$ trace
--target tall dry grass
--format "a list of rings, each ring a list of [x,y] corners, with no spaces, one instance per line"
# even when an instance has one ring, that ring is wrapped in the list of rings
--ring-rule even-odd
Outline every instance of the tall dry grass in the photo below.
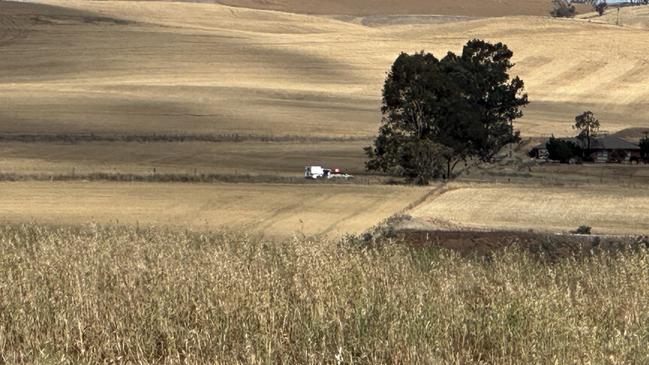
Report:
[[[585,258],[567,258],[549,263],[521,252],[505,252],[484,258],[462,257],[452,252],[393,245],[370,248],[346,242],[298,239],[276,242],[235,234],[176,233],[159,229],[115,228],[92,226],[80,228],[50,228],[34,225],[0,227],[0,363],[191,363],[369,363],[532,364],[649,364],[649,252],[603,254]]]

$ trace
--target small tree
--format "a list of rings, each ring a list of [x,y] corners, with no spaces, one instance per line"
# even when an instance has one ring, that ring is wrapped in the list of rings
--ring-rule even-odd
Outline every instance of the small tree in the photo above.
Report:
[[[561,17],[570,18],[574,17],[576,13],[576,9],[569,1],[565,0],[552,0],[553,9],[550,12],[551,16],[556,17]]]
[[[591,146],[592,138],[596,137],[599,130],[600,124],[599,120],[595,118],[593,113],[591,111],[587,111],[575,117],[575,124],[573,125],[573,129],[580,130],[578,138],[582,139],[586,139],[587,143],[586,150],[582,152],[586,153],[590,152]]]
[[[576,234],[586,235],[590,235],[592,231],[592,227],[586,225],[583,225],[574,230],[575,231],[571,231],[571,233]]]
[[[605,0],[594,0],[592,3],[593,8],[599,15],[600,16],[604,15],[605,11],[608,7],[607,1]]]
[[[641,140],[639,144],[641,151],[641,158],[645,163],[649,163],[649,134],[645,134],[645,137]]]
[[[580,149],[574,142],[558,139],[551,137],[549,141],[546,144],[550,160],[559,161],[563,163],[568,163],[572,159],[580,155]]]

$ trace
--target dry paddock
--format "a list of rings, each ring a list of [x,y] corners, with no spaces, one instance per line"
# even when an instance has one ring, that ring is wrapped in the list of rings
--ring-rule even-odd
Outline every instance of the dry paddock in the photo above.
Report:
[[[419,227],[434,229],[530,230],[546,232],[567,232],[583,225],[591,226],[594,234],[649,234],[649,190],[643,187],[633,187],[616,184],[559,186],[555,185],[476,183],[455,183],[447,186],[445,192],[431,197],[425,202],[414,209],[411,213]]]
[[[376,133],[379,124],[381,92],[386,72],[400,52],[430,51],[439,57],[450,51],[459,52],[468,39],[477,38],[506,43],[514,52],[515,67],[511,73],[522,77],[531,100],[524,117],[514,125],[526,136],[572,135],[571,120],[579,113],[599,105],[595,112],[607,131],[646,126],[649,74],[646,59],[646,30],[626,27],[615,27],[577,19],[552,19],[546,16],[473,19],[439,24],[409,24],[366,26],[358,19],[270,12],[208,4],[109,1],[41,0],[45,4],[0,2],[0,96],[4,101],[0,116],[0,131],[22,133],[239,133],[244,134],[330,136],[368,136]],[[545,16],[549,1],[489,1],[501,10],[536,4]],[[289,4],[323,7],[323,3],[338,3],[345,7],[326,14],[346,14],[348,2],[299,2],[291,0],[280,10],[299,10]],[[476,1],[454,7],[483,14],[496,8]],[[348,6],[381,9],[377,1],[360,1]],[[384,7],[405,9],[402,2],[380,0]],[[440,8],[440,3],[416,1],[424,8]],[[262,2],[237,0],[228,3],[243,5]]]
[[[130,183],[120,182],[76,182],[0,182],[0,220],[7,222],[34,222],[59,225],[99,223],[168,226],[202,230],[228,229],[273,237],[308,236],[322,234],[332,237],[338,237],[348,233],[360,233],[406,207],[426,194],[427,189],[398,186],[327,185],[235,184]]]

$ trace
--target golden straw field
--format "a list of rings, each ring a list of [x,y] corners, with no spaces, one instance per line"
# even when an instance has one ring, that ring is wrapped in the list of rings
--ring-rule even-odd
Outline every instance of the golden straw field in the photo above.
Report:
[[[516,65],[513,71],[524,79],[531,101],[524,118],[515,123],[524,136],[567,135],[575,133],[570,127],[573,116],[586,109],[594,109],[607,131],[646,126],[649,73],[645,52],[647,45],[646,30],[629,26],[617,27],[590,19],[554,19],[518,9],[511,16],[496,18],[437,17],[433,20],[401,15],[363,18],[372,12],[347,10],[349,17],[302,14],[191,2],[44,0],[34,3],[0,2],[0,99],[0,133],[57,134],[95,133],[102,135],[227,135],[288,136],[294,141],[274,142],[192,142],[142,143],[138,142],[40,143],[4,142],[0,144],[0,172],[5,174],[78,175],[97,173],[122,174],[199,174],[299,176],[307,164],[336,166],[356,175],[364,173],[363,147],[368,145],[379,124],[380,91],[387,70],[399,52],[426,49],[440,56],[449,50],[457,51],[470,37],[505,42],[514,50]],[[547,188],[548,194],[513,185],[512,191],[531,203],[542,202],[551,215],[506,197],[510,189],[487,190],[482,200],[462,200],[473,191],[450,191],[426,207],[419,207],[417,213],[471,227],[497,227],[563,230],[591,222],[602,232],[617,232],[633,223],[628,232],[645,232],[643,212],[616,198],[624,189],[603,184],[595,190],[587,187]],[[368,226],[409,204],[417,198],[378,193],[359,200],[362,207],[384,204],[389,207],[355,229]],[[90,211],[71,216],[80,200],[60,205],[60,217],[90,217]],[[325,201],[338,187],[299,187],[295,189],[322,189],[312,196]],[[266,214],[276,209],[272,199],[257,199],[253,205]],[[162,200],[174,201],[174,190],[160,186]],[[59,182],[53,198],[65,196],[69,185]],[[24,196],[47,189],[24,183]],[[293,2],[276,2],[284,10],[300,11]],[[624,11],[626,19],[644,17],[642,11]],[[331,223],[327,219],[310,233],[326,231]],[[302,203],[294,202],[292,216],[301,216]],[[302,138],[342,138],[318,143]],[[378,13],[392,14],[388,7],[376,6]],[[599,207],[579,213],[581,204]],[[344,204],[354,214],[354,198]],[[88,185],[82,191],[88,191],[103,184]],[[644,199],[640,188],[633,199]],[[202,201],[200,194],[186,202]],[[29,218],[29,208],[18,215]],[[504,208],[507,214],[490,214]],[[140,220],[126,215],[123,221]],[[11,199],[1,205],[11,207]]]
[[[155,168],[158,173],[181,173],[186,174],[203,173],[293,176],[298,177],[302,175],[304,166],[314,164],[343,168],[353,174],[364,174],[366,157],[358,142],[322,142],[312,143],[290,142],[253,142],[221,142],[217,143],[187,142],[124,143],[114,142],[68,144],[64,143],[33,143],[11,142],[0,143],[0,171],[5,173],[70,174],[73,170],[79,174],[84,174],[100,172],[113,173],[150,174]],[[370,141],[364,143],[369,146]]]
[[[596,108],[608,131],[643,125],[648,116],[647,91],[646,31],[629,27],[617,27],[579,19],[568,20],[526,16],[445,21],[432,24],[415,24],[392,20],[370,26],[334,17],[293,14],[208,4],[153,2],[42,0],[41,4],[1,2],[0,94],[6,105],[0,112],[0,130],[4,132],[81,132],[164,133],[181,132],[367,136],[375,133],[380,119],[378,110],[382,82],[391,63],[401,51],[429,50],[440,56],[450,50],[457,51],[468,39],[477,37],[507,43],[515,53],[514,73],[521,76],[532,101],[525,116],[516,126],[526,136],[572,133],[569,122],[580,111]]]
[[[85,224],[92,222],[107,224],[120,224],[150,226],[165,226],[183,229],[204,230],[224,229],[237,230],[274,237],[325,235],[339,237],[345,234],[359,234],[423,197],[428,189],[409,187],[374,186],[370,188],[359,185],[314,185],[150,183],[92,182],[1,182],[2,201],[0,208],[0,222],[30,222],[63,225]]]
[[[522,15],[547,15],[549,7],[546,1],[538,0],[487,0],[476,2],[459,2],[451,0],[438,0],[433,2],[424,0],[402,0],[398,2],[387,0],[358,0],[353,2],[337,0],[322,1],[312,0],[277,0],[273,1],[243,0],[202,0],[202,2],[218,3],[240,7],[303,13],[328,15],[333,14],[364,15],[425,14],[463,16],[476,16],[480,17],[489,16]],[[582,11],[588,8],[577,5]],[[192,0],[180,0],[191,2]]]
[[[411,213],[414,217],[430,224],[430,228],[442,228],[447,227],[477,229],[506,229],[563,232],[573,230],[582,225],[593,226],[593,233],[602,234],[649,234],[649,191],[644,187],[633,187],[621,184],[564,186],[539,186],[532,184],[465,184],[453,183],[446,187],[447,191],[430,199],[417,207]]]
[[[592,109],[606,131],[637,141],[649,125],[649,6],[611,10],[598,18],[583,4],[574,19],[549,18],[550,0],[199,0],[193,1],[37,0],[0,2],[0,364],[476,364],[649,364],[649,169],[643,164],[570,164],[548,163],[528,158],[527,151],[550,135],[574,136],[575,115]],[[400,177],[366,172],[364,147],[370,145],[381,123],[381,94],[387,71],[400,52],[430,51],[440,58],[474,38],[506,43],[514,53],[513,75],[523,78],[530,103],[513,128],[521,130],[522,142],[487,162],[470,159],[458,165],[456,181],[437,181],[431,186],[410,186]],[[332,168],[335,179],[304,180],[304,168],[311,165]],[[445,149],[426,147],[422,161]],[[419,171],[432,167],[424,160]]]
[[[227,234],[194,234],[142,229],[117,229],[94,226],[70,229],[54,229],[35,226],[0,226],[0,275],[9,279],[0,282],[0,359],[6,363],[90,363],[191,364],[272,363],[297,364],[348,363],[366,364],[393,363],[450,364],[646,364],[648,360],[649,254],[646,250],[548,262],[516,250],[486,257],[461,257],[450,251],[411,249],[404,245],[388,245],[382,248],[364,248],[351,242],[295,239],[278,243]]]

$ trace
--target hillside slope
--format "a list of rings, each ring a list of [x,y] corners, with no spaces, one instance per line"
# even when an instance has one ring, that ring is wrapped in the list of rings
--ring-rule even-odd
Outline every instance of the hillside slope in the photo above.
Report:
[[[642,29],[649,29],[649,6],[636,6],[620,7],[622,8],[612,7],[608,8],[602,16],[600,16],[596,13],[585,13],[578,16],[578,18],[585,19],[595,22],[626,27],[632,27]]]
[[[245,9],[209,4],[106,1],[44,0],[48,5],[0,2],[0,96],[4,101],[0,113],[0,132],[232,133],[286,135],[367,136],[375,133],[380,120],[379,109],[381,88],[387,70],[400,51],[412,52],[424,49],[441,56],[449,50],[459,52],[467,39],[476,38],[505,42],[515,51],[515,73],[524,79],[531,102],[525,117],[515,125],[526,135],[568,134],[573,116],[589,108],[596,112],[607,130],[646,126],[649,115],[649,62],[645,51],[649,45],[646,31],[579,20],[552,19],[545,17],[516,17],[484,19],[436,24],[371,27],[324,17]]]
[[[451,0],[360,0],[350,1],[344,0],[211,0],[179,0],[183,2],[216,3],[239,7],[257,9],[320,15],[350,15],[361,16],[407,14],[417,14],[454,15],[476,17],[486,17],[520,15],[547,15],[551,8],[550,1],[544,0],[465,0],[461,1]],[[577,4],[580,10],[587,10],[586,6]]]

